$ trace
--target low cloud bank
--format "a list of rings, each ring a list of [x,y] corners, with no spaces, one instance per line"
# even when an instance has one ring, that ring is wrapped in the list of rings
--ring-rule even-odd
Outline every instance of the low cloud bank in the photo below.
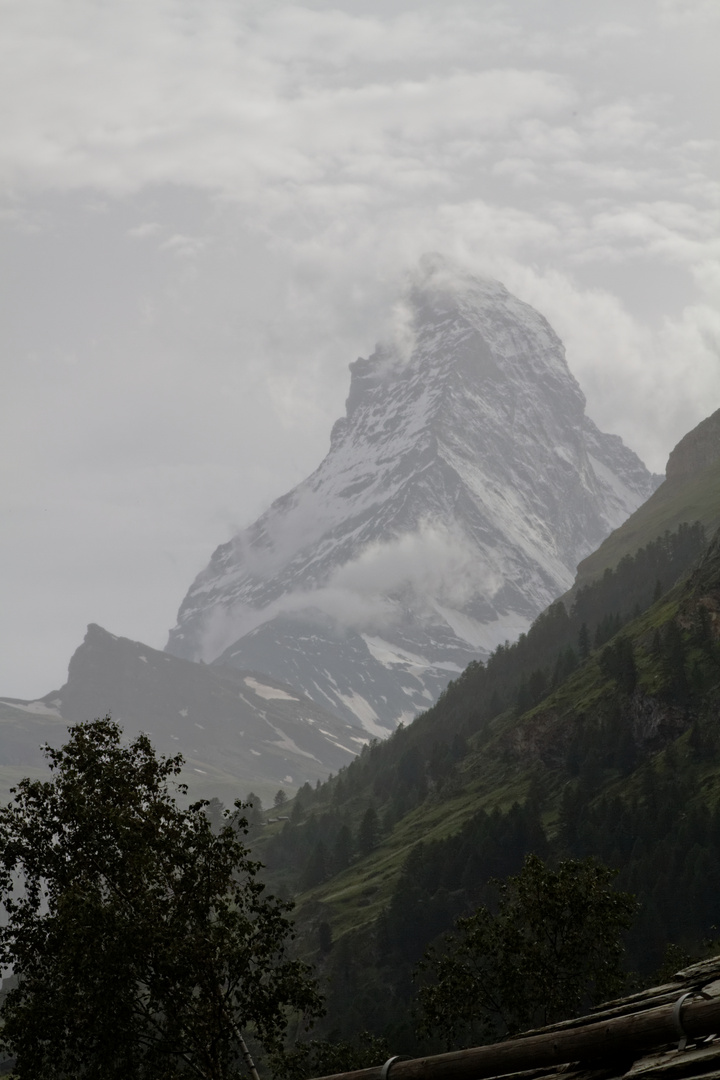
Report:
[[[433,610],[436,605],[460,611],[474,600],[491,599],[504,583],[498,569],[483,561],[474,545],[458,530],[437,522],[425,521],[417,532],[404,534],[389,542],[369,544],[359,556],[333,571],[322,585],[314,589],[294,589],[260,610],[243,603],[214,609],[208,614],[202,633],[201,658],[209,663],[240,638],[279,615],[327,618],[334,624],[337,633],[356,631],[381,634],[402,623],[408,613]]]

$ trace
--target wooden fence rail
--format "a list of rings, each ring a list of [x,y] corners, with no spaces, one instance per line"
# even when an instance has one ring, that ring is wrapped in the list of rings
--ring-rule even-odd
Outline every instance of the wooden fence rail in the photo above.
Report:
[[[387,1080],[391,1071],[392,1080],[482,1080],[528,1069],[540,1068],[572,1062],[614,1059],[628,1060],[628,1065],[642,1053],[686,1038],[694,1040],[720,1032],[720,998],[691,1000],[692,993],[682,993],[675,1002],[571,1029],[531,1035],[491,1045],[409,1060],[394,1060],[382,1066],[332,1075],[317,1080]]]

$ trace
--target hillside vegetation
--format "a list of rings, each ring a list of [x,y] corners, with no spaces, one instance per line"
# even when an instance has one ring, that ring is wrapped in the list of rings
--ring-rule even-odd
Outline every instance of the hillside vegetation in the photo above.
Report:
[[[720,526],[720,413],[720,409],[703,421],[680,441],[669,456],[666,478],[649,499],[601,544],[599,548],[579,564],[575,583],[570,597],[580,588],[601,576],[605,570],[615,568],[624,556],[630,555],[668,530],[674,531],[684,522],[698,520],[711,537]]]
[[[619,870],[618,886],[638,894],[643,909],[628,942],[631,967],[645,973],[658,967],[670,941],[696,952],[720,919],[720,733],[717,722],[720,685],[720,538],[705,549],[703,528],[695,523],[657,538],[579,594],[570,612],[561,602],[550,607],[516,644],[501,646],[485,664],[471,664],[431,710],[381,744],[375,744],[323,786],[303,788],[286,810],[289,820],[258,829],[254,841],[274,887],[297,898],[302,950],[317,961],[330,992],[324,1031],[349,1035],[363,1028],[392,1037],[395,1051],[415,1048],[410,1012],[415,991],[411,975],[426,946],[481,902],[493,904],[493,880],[517,872],[530,851],[552,860],[593,855]]]

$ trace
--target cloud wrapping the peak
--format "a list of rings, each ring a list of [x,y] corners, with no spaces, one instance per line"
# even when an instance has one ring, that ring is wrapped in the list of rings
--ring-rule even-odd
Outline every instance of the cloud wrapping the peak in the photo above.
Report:
[[[437,606],[458,610],[477,598],[491,599],[502,586],[503,580],[497,569],[485,563],[480,564],[476,547],[465,537],[441,522],[427,520],[416,532],[403,534],[389,541],[371,543],[355,558],[340,566],[317,589],[289,589],[280,599],[260,609],[241,603],[213,607],[206,618],[203,634],[202,658],[209,663],[241,637],[276,616],[301,615],[312,620],[314,614],[331,620],[337,631],[354,631],[382,634],[401,623],[409,602],[417,611],[423,597],[429,613],[435,612]],[[271,575],[281,564],[259,564],[252,552],[244,549],[243,569],[249,573]]]

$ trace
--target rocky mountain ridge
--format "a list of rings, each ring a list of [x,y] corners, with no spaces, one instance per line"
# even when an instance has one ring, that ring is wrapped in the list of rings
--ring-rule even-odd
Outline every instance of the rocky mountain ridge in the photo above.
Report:
[[[46,740],[57,746],[64,740],[67,725],[110,713],[130,738],[142,731],[149,734],[158,751],[165,754],[183,753],[186,763],[183,777],[193,797],[219,797],[229,805],[252,790],[267,803],[282,786],[291,792],[306,782],[314,783],[351,761],[367,741],[367,733],[310,702],[293,689],[267,676],[184,661],[134,641],[114,635],[93,623],[71,659],[66,684],[35,702],[0,698],[0,724],[3,734],[0,750],[0,766],[19,764],[39,769],[44,761],[39,746]]]

